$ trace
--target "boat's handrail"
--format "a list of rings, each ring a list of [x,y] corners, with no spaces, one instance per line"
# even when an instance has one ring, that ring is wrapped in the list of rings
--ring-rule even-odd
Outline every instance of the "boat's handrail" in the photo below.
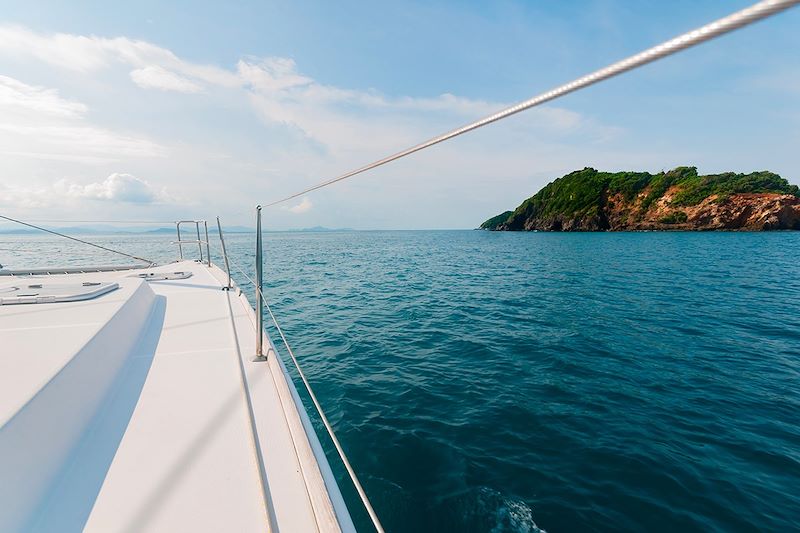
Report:
[[[262,209],[259,204],[256,208],[257,215],[256,220],[256,245],[255,256],[256,260],[255,269],[256,281],[255,285],[256,335],[256,357],[263,357],[263,341],[262,337],[263,327],[263,305],[265,302],[262,289],[263,279],[263,258],[262,235],[261,225],[262,221]]]
[[[229,259],[227,254],[226,247],[220,220],[219,216],[216,217],[221,247],[222,254],[226,269],[227,277],[227,283],[223,290],[230,290],[232,286],[231,281],[231,277]],[[210,251],[209,253],[209,262],[210,260]]]
[[[207,221],[205,220],[180,220],[175,222],[177,235],[177,241],[173,241],[172,244],[177,244],[179,260],[184,260],[183,247],[184,244],[198,244],[199,258],[201,263],[205,262],[211,267],[211,260]],[[181,224],[195,224],[197,240],[183,240],[181,237]],[[205,235],[205,240],[201,240],[200,227],[201,223],[204,227]],[[206,253],[204,259],[203,248],[205,244]]]

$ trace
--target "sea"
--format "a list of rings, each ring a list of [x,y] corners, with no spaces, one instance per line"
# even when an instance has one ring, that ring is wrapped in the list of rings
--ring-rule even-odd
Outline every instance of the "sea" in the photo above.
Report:
[[[269,302],[388,532],[756,531],[800,531],[800,232],[612,233],[516,233],[465,231],[365,231],[264,233],[265,291]],[[132,262],[74,242],[47,235],[0,235],[0,263],[10,268]],[[176,259],[170,234],[85,235],[85,239],[162,262]],[[320,424],[315,422],[359,530],[370,531],[369,522]],[[230,259],[250,274],[254,268],[254,233],[225,236]],[[253,287],[234,269],[233,278],[250,294]],[[218,240],[213,238],[213,260],[220,264]],[[196,257],[196,248],[187,247],[186,256]]]

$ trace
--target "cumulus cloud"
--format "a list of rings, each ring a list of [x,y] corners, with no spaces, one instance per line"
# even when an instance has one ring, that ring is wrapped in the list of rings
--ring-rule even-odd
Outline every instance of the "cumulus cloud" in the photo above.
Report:
[[[308,212],[313,206],[311,200],[307,197],[303,197],[303,199],[297,204],[293,206],[288,208],[289,211],[296,214],[300,214]]]
[[[130,174],[113,173],[101,182],[90,183],[85,185],[76,184],[63,180],[57,183],[55,189],[62,191],[69,196],[77,198],[83,198],[144,204],[167,200],[169,197],[164,189],[158,189],[146,181]]]
[[[202,91],[202,87],[188,79],[170,71],[158,66],[147,66],[130,72],[131,79],[139,86],[143,88],[152,88],[167,91],[173,91],[185,93],[196,93]]]

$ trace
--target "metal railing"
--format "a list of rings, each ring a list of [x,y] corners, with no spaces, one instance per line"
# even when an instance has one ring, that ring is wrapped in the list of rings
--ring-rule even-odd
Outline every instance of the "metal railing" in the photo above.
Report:
[[[256,220],[256,249],[255,253],[256,261],[255,269],[256,279],[255,293],[256,329],[256,357],[260,358],[264,358],[262,333],[263,329],[263,294],[262,289],[263,267],[262,232],[261,228],[262,214],[262,208],[259,204],[256,208],[257,215]]]
[[[227,277],[227,283],[223,290],[230,290],[232,286],[231,281],[230,266],[223,234],[219,217],[218,215],[216,218],[218,229],[221,247],[222,254],[226,269]]]
[[[211,266],[211,260],[207,221],[205,220],[182,220],[176,222],[177,241],[173,241],[172,244],[178,244],[179,260],[184,260],[183,244],[197,244],[199,253],[199,259],[201,263],[207,263],[208,266]],[[181,237],[181,224],[195,224],[197,240],[183,240]],[[201,223],[203,225],[205,234],[205,240],[201,239],[200,228]],[[205,245],[206,252],[204,258],[203,245]]]

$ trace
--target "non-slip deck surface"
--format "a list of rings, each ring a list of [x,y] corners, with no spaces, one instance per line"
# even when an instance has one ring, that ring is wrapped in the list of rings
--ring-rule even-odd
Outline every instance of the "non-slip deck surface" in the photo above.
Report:
[[[25,369],[23,383],[0,394],[0,413],[13,421],[26,419],[24,438],[33,439],[38,428],[48,425],[47,414],[26,414],[29,397],[43,394],[37,388],[69,400],[81,394],[80,390],[109,389],[96,400],[89,393],[84,403],[97,409],[76,436],[66,433],[60,461],[38,474],[40,486],[29,491],[23,504],[12,508],[14,496],[0,503],[0,524],[16,529],[56,530],[60,524],[88,531],[335,531],[353,526],[340,507],[338,520],[331,500],[340,501],[337,487],[325,482],[282,368],[272,351],[266,361],[254,361],[254,331],[252,309],[237,291],[221,291],[223,275],[218,269],[192,262],[181,262],[152,269],[156,271],[192,271],[188,279],[143,282],[124,273],[99,273],[51,277],[119,281],[120,289],[91,302],[0,307],[0,333],[3,347],[0,364],[4,370]],[[106,358],[102,349],[80,353],[80,347],[101,327],[119,330],[105,332],[107,337],[138,327],[138,340],[121,358],[120,369],[96,378],[110,383],[81,382],[70,359]],[[147,310],[128,310],[127,324],[115,324],[115,310],[136,290],[148,305]],[[14,423],[0,427],[0,451],[4,441],[20,443]],[[35,327],[43,328],[36,343],[30,340]],[[57,320],[45,320],[46,314],[59,315]],[[0,475],[6,466],[0,456]]]

